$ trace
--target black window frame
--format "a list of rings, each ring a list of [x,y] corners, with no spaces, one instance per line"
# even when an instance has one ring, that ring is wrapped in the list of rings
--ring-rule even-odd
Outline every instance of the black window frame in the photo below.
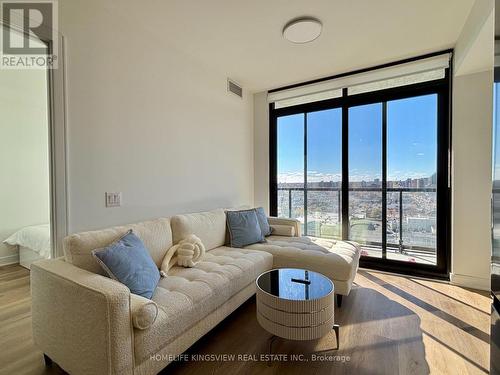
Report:
[[[436,265],[412,263],[390,259],[371,258],[363,256],[360,260],[360,267],[426,277],[449,280],[451,260],[451,142],[452,138],[451,123],[452,58],[450,58],[450,67],[445,70],[445,77],[441,79],[404,86],[375,91],[353,95],[348,95],[347,89],[343,89],[342,97],[281,108],[274,108],[274,103],[269,103],[269,172],[270,212],[271,216],[276,216],[278,204],[277,161],[277,121],[279,117],[301,113],[307,118],[307,113],[337,108],[342,108],[342,187],[341,191],[342,207],[342,238],[345,239],[349,230],[348,209],[349,192],[348,175],[348,140],[349,120],[348,111],[350,107],[369,104],[380,103],[386,108],[388,101],[403,99],[425,95],[436,94],[438,99],[437,172],[437,212]],[[382,153],[384,157],[382,171],[383,177],[382,181],[386,182],[386,170],[387,142],[385,109],[383,115]],[[453,52],[451,49],[368,69],[373,70],[385,67]],[[386,204],[383,204],[382,221],[383,225],[382,236],[382,243],[386,245],[386,234],[384,229],[386,224]],[[304,83],[308,84],[339,77],[335,76]],[[382,198],[384,200],[387,186],[382,186]],[[298,86],[294,85],[271,91],[275,91]],[[386,252],[386,246],[382,246],[382,251]],[[304,134],[305,142],[308,134]],[[355,74],[362,71],[358,71],[349,74]],[[304,150],[305,158],[308,152]]]

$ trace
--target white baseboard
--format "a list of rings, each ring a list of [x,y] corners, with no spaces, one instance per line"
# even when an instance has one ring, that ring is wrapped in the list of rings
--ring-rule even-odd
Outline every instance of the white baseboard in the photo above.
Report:
[[[0,266],[2,266],[19,263],[19,255],[17,254],[13,254],[11,255],[0,257]]]
[[[474,289],[489,291],[491,290],[491,280],[488,278],[482,278],[473,276],[458,274],[450,273],[450,283],[456,285]]]

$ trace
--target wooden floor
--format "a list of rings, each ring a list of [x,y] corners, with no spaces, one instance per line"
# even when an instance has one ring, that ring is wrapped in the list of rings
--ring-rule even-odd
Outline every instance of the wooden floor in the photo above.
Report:
[[[179,361],[167,367],[165,374],[344,374],[488,374],[489,354],[489,327],[490,301],[486,293],[479,293],[443,283],[360,270],[355,281],[356,285],[349,296],[344,299],[342,309],[336,309],[335,321],[341,325],[340,350],[331,350],[337,345],[333,333],[318,341],[298,342],[278,339],[273,345],[274,361],[269,364],[260,360],[260,354],[267,354],[269,334],[260,327],[255,318],[255,299],[251,299],[187,351],[188,357],[211,354],[248,355],[246,359],[237,357],[223,361]],[[29,272],[20,266],[0,267],[0,374],[33,374],[62,373],[57,367],[48,371],[43,367],[42,353],[35,348],[31,336]],[[278,361],[280,355],[288,355],[288,361]],[[292,361],[291,354],[306,355],[297,357]]]

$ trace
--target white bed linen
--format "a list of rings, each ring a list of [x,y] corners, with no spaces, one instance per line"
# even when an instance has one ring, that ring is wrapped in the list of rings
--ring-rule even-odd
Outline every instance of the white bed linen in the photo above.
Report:
[[[51,251],[50,234],[50,224],[38,225],[25,227],[16,232],[5,240],[3,242],[10,245],[27,247],[40,255],[40,257],[46,258],[50,258]]]

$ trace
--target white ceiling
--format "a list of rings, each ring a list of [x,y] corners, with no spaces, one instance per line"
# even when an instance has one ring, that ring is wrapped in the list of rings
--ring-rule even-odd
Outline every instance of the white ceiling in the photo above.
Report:
[[[124,9],[123,2],[114,2],[121,8],[122,16],[134,15],[137,27],[146,27],[164,41],[196,59],[211,69],[215,69],[242,84],[245,89],[256,92],[302,81],[353,70],[447,48],[454,46],[475,0],[234,0],[153,0],[147,3],[134,1],[128,11]],[[308,15],[319,18],[323,23],[323,34],[312,43],[301,45],[291,43],[283,39],[281,33],[283,25],[294,17]]]

